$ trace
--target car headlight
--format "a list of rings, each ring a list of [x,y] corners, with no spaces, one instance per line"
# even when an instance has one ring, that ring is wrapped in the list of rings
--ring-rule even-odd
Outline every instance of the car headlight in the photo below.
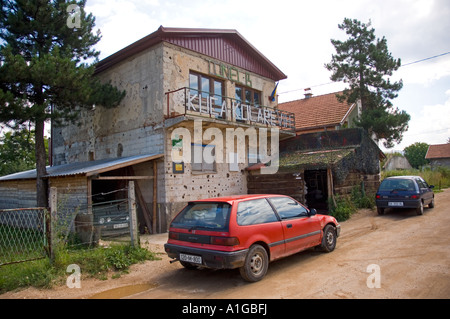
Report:
[[[106,221],[109,223],[110,221],[111,223],[111,218],[109,216]]]
[[[99,223],[102,224],[104,224],[105,220],[103,217],[99,219]]]

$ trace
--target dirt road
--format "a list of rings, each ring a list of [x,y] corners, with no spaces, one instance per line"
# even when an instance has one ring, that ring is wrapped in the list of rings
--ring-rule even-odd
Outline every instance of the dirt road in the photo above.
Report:
[[[413,210],[388,211],[385,216],[378,216],[376,211],[364,210],[355,215],[348,221],[342,223],[342,231],[335,251],[327,254],[311,250],[271,263],[267,275],[262,281],[250,284],[243,281],[237,270],[216,271],[210,270],[186,270],[179,263],[169,264],[169,260],[165,254],[161,254],[162,260],[149,262],[133,266],[129,274],[117,279],[102,281],[90,279],[83,279],[81,288],[70,289],[64,286],[49,290],[29,289],[0,295],[0,299],[5,298],[140,298],[144,299],[175,298],[199,299],[214,298],[218,299],[263,298],[285,299],[306,298],[450,298],[450,233],[447,228],[450,223],[450,188],[436,195],[436,207],[432,209],[425,209],[424,215],[418,217]],[[140,239],[152,249],[163,252],[163,245],[168,235],[159,235]]]

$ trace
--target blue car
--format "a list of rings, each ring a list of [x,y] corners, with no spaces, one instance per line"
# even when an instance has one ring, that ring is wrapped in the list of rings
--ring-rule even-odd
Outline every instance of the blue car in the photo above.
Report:
[[[419,176],[396,176],[394,177],[389,177],[383,180],[376,194],[376,203],[378,214],[383,216],[385,208],[415,208],[418,215],[422,215],[423,213],[424,206],[428,205],[429,208],[433,208],[435,204],[434,199],[433,185],[429,185]]]

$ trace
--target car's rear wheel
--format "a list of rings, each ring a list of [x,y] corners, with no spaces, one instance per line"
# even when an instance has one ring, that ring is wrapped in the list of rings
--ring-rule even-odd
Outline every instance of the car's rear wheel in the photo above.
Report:
[[[269,261],[267,251],[260,245],[256,244],[251,246],[245,260],[244,266],[240,267],[240,273],[244,280],[251,282],[256,282],[262,279],[266,275],[268,268]]]
[[[377,207],[377,211],[378,215],[383,215],[384,213],[384,208]]]
[[[320,246],[323,251],[327,252],[331,252],[335,249],[337,240],[337,235],[335,227],[331,225],[327,225],[324,229],[323,231],[323,235],[322,242]]]
[[[416,211],[417,215],[423,215],[424,207],[423,203],[424,202],[420,201],[420,205],[416,208]]]

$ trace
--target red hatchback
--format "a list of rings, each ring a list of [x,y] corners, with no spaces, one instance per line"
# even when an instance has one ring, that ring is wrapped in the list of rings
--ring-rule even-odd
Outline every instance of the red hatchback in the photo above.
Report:
[[[245,280],[252,282],[261,280],[266,274],[269,262],[317,246],[328,252],[335,250],[337,238],[340,233],[340,226],[334,217],[316,214],[315,209],[309,210],[305,207],[290,197],[281,195],[240,195],[234,196],[194,201],[189,203],[173,220],[170,226],[168,243],[164,247],[169,257],[173,258],[187,268],[207,267],[217,269],[229,269],[240,268],[240,273]]]

